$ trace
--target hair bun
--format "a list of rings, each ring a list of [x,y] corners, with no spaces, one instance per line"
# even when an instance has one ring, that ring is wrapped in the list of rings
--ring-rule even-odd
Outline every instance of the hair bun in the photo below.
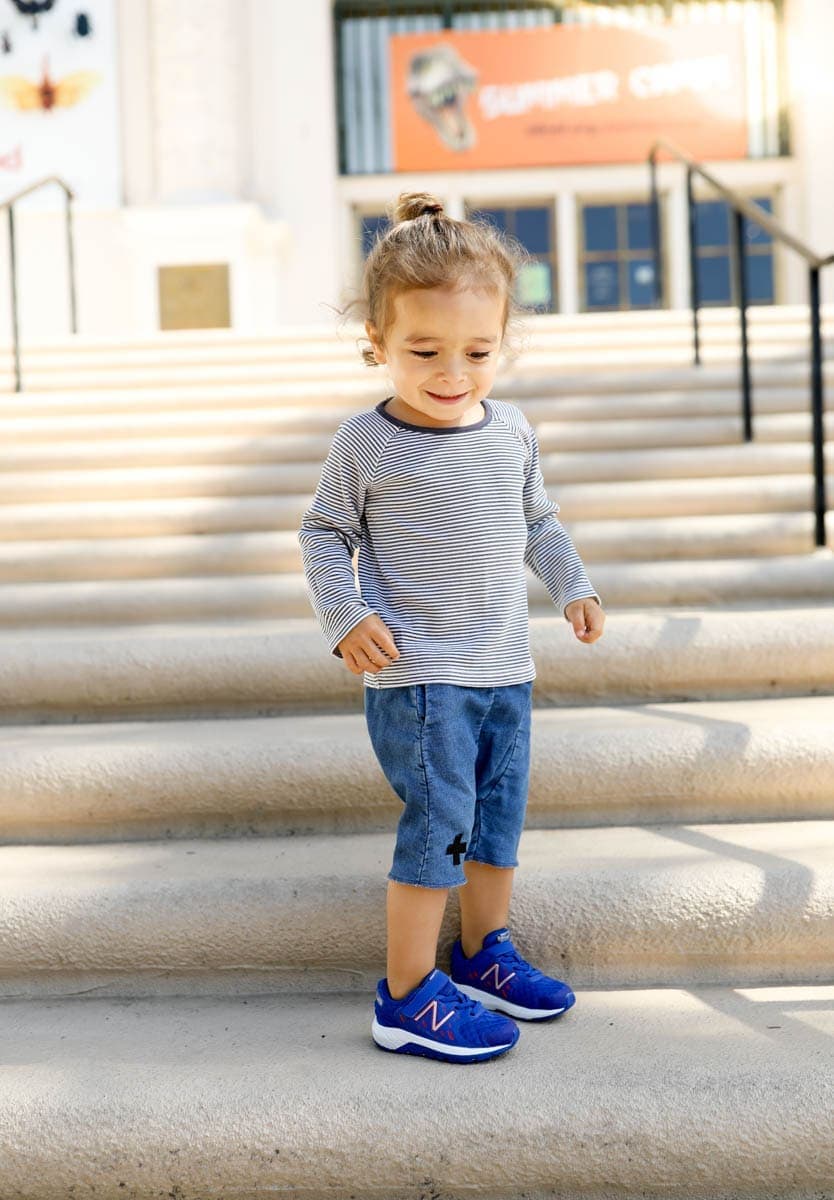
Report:
[[[411,193],[405,192],[400,194],[396,202],[393,215],[394,223],[397,224],[404,221],[413,220],[423,215],[437,216],[444,213],[443,204],[433,195],[426,193]]]

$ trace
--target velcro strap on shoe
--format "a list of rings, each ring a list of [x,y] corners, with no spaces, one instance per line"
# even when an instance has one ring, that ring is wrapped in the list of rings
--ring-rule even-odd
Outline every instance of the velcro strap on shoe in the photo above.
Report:
[[[407,1004],[401,1010],[405,1016],[413,1018],[426,1004],[432,1000],[443,987],[447,977],[439,970],[435,968],[426,978]]]

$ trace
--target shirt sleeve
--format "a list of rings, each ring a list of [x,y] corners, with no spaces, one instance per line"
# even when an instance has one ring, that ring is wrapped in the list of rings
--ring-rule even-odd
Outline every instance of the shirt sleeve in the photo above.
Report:
[[[561,507],[548,497],[540,467],[538,446],[535,432],[525,417],[522,428],[528,449],[523,495],[525,518],[529,529],[524,559],[525,563],[545,585],[556,607],[561,608],[566,619],[565,607],[574,600],[589,597],[601,601],[586,573],[581,559],[570,537],[556,516]]]
[[[323,466],[313,501],[303,515],[298,535],[306,580],[307,593],[332,655],[343,658],[337,644],[362,620],[375,611],[364,602],[358,589],[351,556],[361,543],[363,535],[363,514],[367,482],[350,432],[341,425],[337,430]]]

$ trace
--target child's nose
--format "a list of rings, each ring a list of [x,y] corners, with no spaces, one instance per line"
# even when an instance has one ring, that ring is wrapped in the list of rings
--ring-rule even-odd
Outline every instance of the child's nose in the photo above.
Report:
[[[464,357],[450,356],[440,362],[441,373],[453,380],[462,379],[465,374],[465,361]]]

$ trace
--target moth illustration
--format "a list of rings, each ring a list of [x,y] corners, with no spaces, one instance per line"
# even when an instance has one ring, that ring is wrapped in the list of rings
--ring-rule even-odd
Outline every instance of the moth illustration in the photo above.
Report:
[[[12,0],[13,4],[21,15],[32,17],[33,26],[36,30],[38,26],[38,16],[51,10],[56,0]]]
[[[48,60],[44,59],[41,81],[35,83],[21,76],[0,76],[0,103],[21,111],[38,109],[48,111],[58,107],[68,107],[79,103],[101,80],[100,73],[89,70],[74,72],[56,81],[49,76]]]

